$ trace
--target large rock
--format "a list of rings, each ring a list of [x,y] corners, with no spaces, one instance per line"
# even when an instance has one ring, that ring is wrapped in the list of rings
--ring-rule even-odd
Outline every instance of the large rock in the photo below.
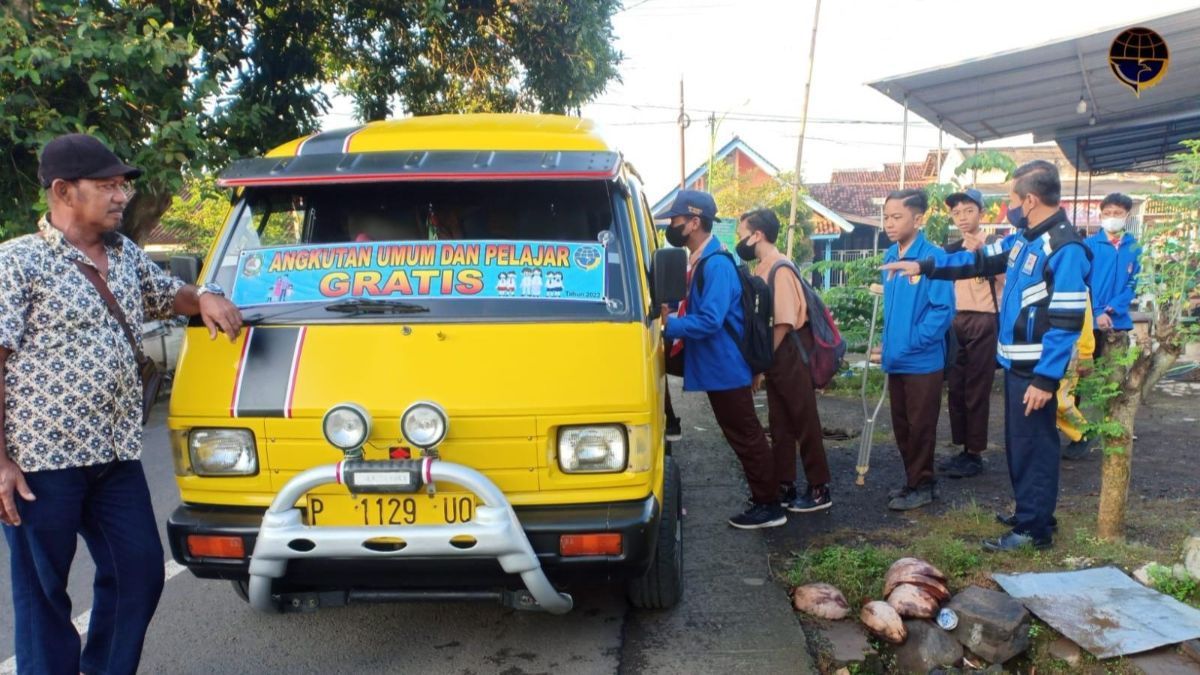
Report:
[[[952,634],[962,645],[990,663],[1001,664],[1030,648],[1029,632],[1031,616],[1021,603],[1004,593],[971,586],[953,598],[947,606],[958,614],[959,622]]]
[[[907,620],[904,622],[908,636],[905,642],[895,648],[894,653],[901,672],[925,674],[936,668],[956,665],[963,658],[963,648],[952,636],[928,620]]]
[[[1200,534],[1196,534],[1189,537],[1184,544],[1184,566],[1191,577],[1200,581]]]

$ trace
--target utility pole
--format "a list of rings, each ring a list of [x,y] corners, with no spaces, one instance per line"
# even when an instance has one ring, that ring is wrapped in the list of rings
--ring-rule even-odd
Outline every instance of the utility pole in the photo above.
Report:
[[[802,163],[813,72],[817,39],[821,0],[816,0],[813,25],[808,58],[808,70],[802,112],[801,128],[798,145],[793,181],[788,230],[787,247],[787,255],[790,260],[794,251],[795,237],[797,226],[797,211],[801,177]]]
[[[685,144],[685,130],[690,124],[690,120],[686,114],[684,100],[684,81],[681,75],[680,84],[680,99],[679,116],[677,121],[680,133],[680,190],[685,189],[686,175]]]
[[[905,94],[904,101],[903,124],[899,183],[899,189],[904,190],[906,181],[906,163],[908,130],[909,108],[908,96]]]
[[[710,147],[707,171],[705,182],[705,188],[709,193],[713,192],[713,168],[715,152],[715,147],[717,120],[715,115],[715,111],[711,111],[708,120],[710,131]]]

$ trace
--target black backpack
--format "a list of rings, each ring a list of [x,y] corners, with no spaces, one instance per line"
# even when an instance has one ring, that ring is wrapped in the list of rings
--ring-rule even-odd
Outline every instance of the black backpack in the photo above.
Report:
[[[697,288],[703,291],[704,279],[703,271],[707,262],[716,255],[722,255],[729,259],[736,269],[741,287],[741,301],[743,313],[743,329],[741,338],[728,322],[724,322],[724,328],[738,345],[743,357],[753,374],[757,375],[769,369],[773,361],[774,346],[772,317],[773,313],[773,305],[771,289],[763,279],[751,274],[745,265],[739,265],[728,251],[722,250],[716,254],[703,258],[697,265],[695,271]]]
[[[810,354],[794,331],[790,338],[795,340],[804,363],[808,366],[814,387],[820,389],[825,388],[842,367],[847,347],[834,318],[820,296],[794,265],[787,259],[775,264],[769,273],[769,287],[773,290],[776,271],[781,267],[789,268],[800,282],[806,303],[807,320],[813,339],[813,347]]]

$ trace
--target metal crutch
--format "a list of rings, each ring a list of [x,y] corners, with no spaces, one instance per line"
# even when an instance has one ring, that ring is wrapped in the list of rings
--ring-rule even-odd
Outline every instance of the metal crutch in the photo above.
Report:
[[[885,372],[883,387],[872,412],[867,394],[871,364],[870,354],[874,340],[879,308],[883,293],[883,288],[881,284],[871,284],[870,291],[873,297],[873,307],[867,345],[867,357],[864,364],[861,391],[861,398],[864,414],[864,427],[861,435],[856,470],[857,474],[856,485],[861,486],[865,485],[865,476],[869,470],[873,441],[873,436],[877,418],[887,393],[887,376]]]

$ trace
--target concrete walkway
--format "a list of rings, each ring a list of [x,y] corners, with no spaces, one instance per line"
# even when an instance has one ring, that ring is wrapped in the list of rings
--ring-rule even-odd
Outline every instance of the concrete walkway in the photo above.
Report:
[[[684,441],[675,444],[674,457],[680,462],[684,486],[686,594],[681,605],[671,612],[630,612],[625,626],[621,673],[765,673],[816,673],[806,649],[805,636],[790,606],[786,589],[774,580],[768,565],[768,549],[761,532],[735,530],[726,523],[728,517],[742,509],[748,492],[738,461],[716,427],[705,396],[680,393],[677,380],[673,385],[674,404],[684,421]]]

